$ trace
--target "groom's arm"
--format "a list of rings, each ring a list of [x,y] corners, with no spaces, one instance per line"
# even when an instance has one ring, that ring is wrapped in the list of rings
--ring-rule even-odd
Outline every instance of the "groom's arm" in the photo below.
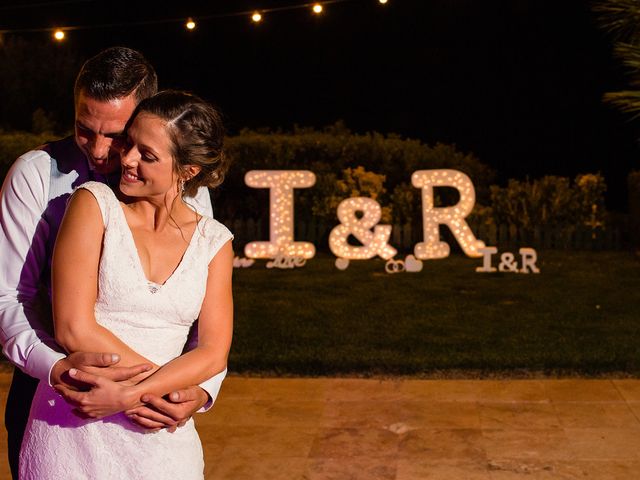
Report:
[[[0,272],[0,338],[5,356],[17,367],[32,377],[48,382],[50,372],[55,363],[65,356],[52,338],[47,296],[41,287],[41,274],[47,262],[46,245],[49,234],[47,223],[41,220],[47,201],[46,187],[48,183],[46,176],[49,163],[46,152],[29,152],[18,159],[7,174],[0,195]]]

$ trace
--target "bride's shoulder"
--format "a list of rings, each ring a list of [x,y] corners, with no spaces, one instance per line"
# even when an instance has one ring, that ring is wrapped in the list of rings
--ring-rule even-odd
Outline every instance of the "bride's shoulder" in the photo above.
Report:
[[[112,189],[107,185],[100,182],[90,181],[82,184],[75,188],[72,198],[74,202],[91,208],[91,205],[97,205],[105,224],[108,223],[109,214],[113,207],[119,203]]]
[[[200,222],[203,232],[204,236],[210,239],[215,239],[219,241],[225,241],[233,237],[232,233],[227,226],[226,226],[221,222],[209,216],[203,215]]]
[[[96,198],[102,198],[115,197],[115,194],[111,188],[107,185],[103,183],[95,181],[88,181],[83,183],[75,188],[76,192],[80,190],[87,190],[91,192]]]

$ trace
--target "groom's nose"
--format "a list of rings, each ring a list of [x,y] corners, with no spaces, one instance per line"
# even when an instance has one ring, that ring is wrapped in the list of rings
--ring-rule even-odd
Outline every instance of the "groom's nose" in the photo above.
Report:
[[[112,143],[112,139],[103,135],[95,135],[92,141],[89,146],[89,151],[91,155],[94,159],[102,159],[107,158]]]

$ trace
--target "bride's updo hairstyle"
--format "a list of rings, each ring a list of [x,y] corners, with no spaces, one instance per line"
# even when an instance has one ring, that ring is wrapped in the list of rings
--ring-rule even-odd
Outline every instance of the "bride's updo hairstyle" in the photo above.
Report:
[[[201,167],[200,173],[184,182],[184,195],[194,197],[199,187],[204,186],[213,188],[221,184],[230,164],[223,150],[223,140],[225,133],[220,113],[211,105],[196,95],[181,91],[171,90],[165,90],[140,102],[132,119],[143,112],[151,114],[167,122],[167,130],[171,139],[174,164],[176,171],[181,178],[185,178],[185,166],[194,165]]]

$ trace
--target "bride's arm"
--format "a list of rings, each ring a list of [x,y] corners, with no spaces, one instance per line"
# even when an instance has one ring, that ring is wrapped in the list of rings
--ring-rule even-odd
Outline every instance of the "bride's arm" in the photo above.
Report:
[[[79,189],[72,196],[62,221],[53,252],[52,267],[52,300],[55,336],[57,343],[70,353],[81,351],[112,352],[120,355],[120,365],[131,366],[151,362],[133,350],[107,329],[96,323],[94,312],[98,289],[98,270],[104,232],[102,217],[97,201],[91,192],[85,189]]]
[[[232,338],[233,324],[232,277],[233,267],[233,253],[231,239],[223,245],[209,264],[206,291],[198,319],[198,342],[197,347],[172,360],[137,385],[131,388],[137,390],[140,394],[149,393],[163,395],[175,390],[198,384],[223,371],[226,367]]]
[[[200,383],[225,369],[230,348],[233,328],[232,274],[233,253],[230,240],[218,252],[209,265],[206,292],[199,316],[198,341],[197,347],[167,363],[137,385],[121,386],[107,380],[79,371],[71,370],[72,377],[95,386],[90,392],[67,392],[72,399],[77,402],[79,411],[91,417],[101,417],[120,411],[128,410],[139,404],[142,396],[149,393],[161,396],[178,389]]]

